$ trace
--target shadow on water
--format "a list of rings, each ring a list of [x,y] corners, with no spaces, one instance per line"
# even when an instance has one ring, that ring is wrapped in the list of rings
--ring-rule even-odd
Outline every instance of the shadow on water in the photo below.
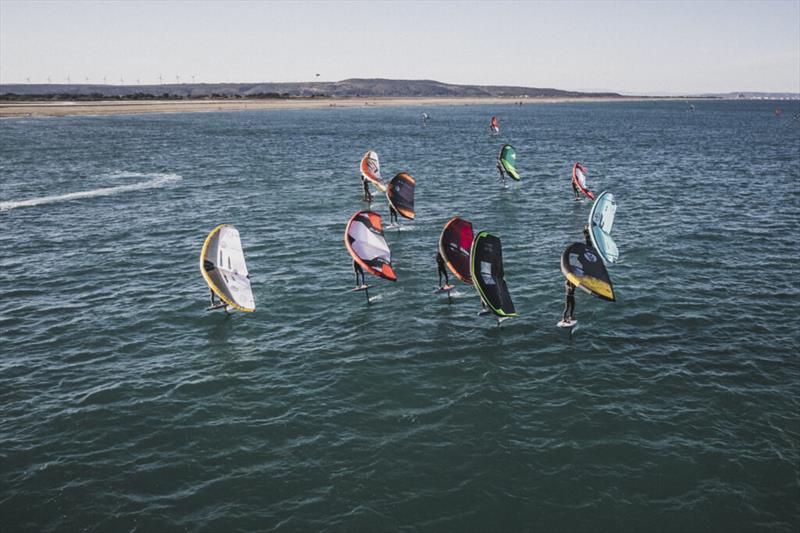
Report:
[[[231,312],[219,311],[208,311],[209,315],[206,321],[210,324],[207,333],[207,338],[210,345],[226,345],[229,339],[234,330],[234,318]]]

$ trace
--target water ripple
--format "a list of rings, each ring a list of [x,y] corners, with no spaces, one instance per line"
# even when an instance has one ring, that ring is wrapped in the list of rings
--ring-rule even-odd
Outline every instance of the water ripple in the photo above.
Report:
[[[797,529],[800,450],[800,327],[793,321],[800,292],[793,277],[798,256],[794,225],[800,217],[800,127],[773,117],[770,103],[702,101],[688,114],[682,102],[426,107],[432,120],[421,129],[418,108],[382,108],[8,120],[0,122],[0,227],[10,252],[0,257],[0,443],[0,516],[10,530],[55,531],[395,530],[748,531]],[[378,150],[386,175],[408,170],[417,180],[417,219],[387,233],[399,281],[374,280],[371,306],[352,287],[352,270],[343,243],[344,224],[361,203],[357,161],[369,147]],[[622,260],[610,270],[619,301],[609,304],[582,293],[577,296],[578,329],[571,335],[555,327],[564,301],[558,258],[567,244],[580,239],[590,205],[572,200],[568,172],[576,159],[587,165],[593,188],[614,191],[620,205],[614,229]],[[455,213],[502,237],[508,283],[520,316],[499,326],[479,312],[475,289],[459,283],[452,302],[432,292],[436,283],[435,250],[440,228]],[[198,253],[207,232],[222,221],[238,226],[244,243],[258,310],[252,315],[203,312],[209,293],[199,274]],[[502,190],[493,167],[501,142],[516,145],[523,182]],[[496,113],[505,125],[500,139],[486,135],[486,118]],[[387,216],[387,204],[378,197],[372,207]]]

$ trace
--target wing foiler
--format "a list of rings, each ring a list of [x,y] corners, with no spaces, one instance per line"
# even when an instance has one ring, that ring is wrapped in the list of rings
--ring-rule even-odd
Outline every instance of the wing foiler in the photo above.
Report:
[[[619,253],[618,248],[610,234],[613,225],[616,209],[616,202],[612,193],[608,192],[602,192],[596,199],[590,211],[588,226],[589,224],[590,239],[594,247],[602,259],[607,264],[615,264],[619,257]]]
[[[588,246],[584,243],[573,243],[566,248],[561,257],[561,270],[564,275],[572,284],[597,297],[609,301],[616,301],[611,280],[605,267],[593,248]]]
[[[344,238],[345,245],[352,258],[366,271],[375,276],[384,278],[394,282],[398,279],[391,265],[391,253],[385,240],[380,214],[367,210],[361,210],[354,214],[350,219],[346,227]]]
[[[471,249],[470,272],[472,279],[481,299],[492,312],[500,318],[505,318],[517,316],[504,276],[501,241],[497,236],[485,231],[475,236]]]
[[[594,193],[587,188],[586,180],[586,176],[588,173],[587,169],[579,163],[575,163],[573,167],[572,176],[572,180],[576,187],[586,196],[591,199],[595,199]]]
[[[521,179],[516,168],[516,150],[511,144],[505,144],[502,148],[500,153],[499,160],[504,170],[514,179],[518,181]]]
[[[204,242],[200,255],[200,270],[211,290],[222,302],[235,309],[245,312],[253,312],[256,308],[238,230],[233,225],[221,224],[212,230]]]
[[[439,252],[451,272],[461,281],[468,284],[472,284],[470,261],[472,244],[474,239],[472,224],[468,221],[455,216],[446,223],[439,240]]]
[[[374,151],[370,150],[363,155],[360,165],[360,170],[363,177],[375,185],[381,192],[385,192],[387,189],[380,172],[380,165],[377,153]]]
[[[389,203],[399,214],[406,218],[411,219],[415,218],[414,204],[415,180],[408,173],[402,172],[393,177],[386,192]]]

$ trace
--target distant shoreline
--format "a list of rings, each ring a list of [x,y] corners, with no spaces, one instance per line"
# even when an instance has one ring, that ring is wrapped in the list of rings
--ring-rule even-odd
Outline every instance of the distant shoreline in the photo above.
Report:
[[[0,118],[33,116],[118,115],[161,113],[217,112],[249,110],[292,109],[319,109],[365,107],[460,105],[513,105],[520,102],[524,105],[535,104],[590,102],[620,102],[643,101],[686,100],[688,98],[660,97],[542,97],[536,98],[494,97],[349,97],[345,98],[317,98],[301,99],[297,98],[253,100],[246,99],[194,100],[149,100],[145,101],[107,100],[89,102],[83,101],[58,101],[54,102],[28,101],[0,102]]]

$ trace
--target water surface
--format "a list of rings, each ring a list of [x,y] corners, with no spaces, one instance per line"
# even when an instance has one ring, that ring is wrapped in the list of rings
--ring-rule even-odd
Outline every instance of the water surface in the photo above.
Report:
[[[0,122],[0,225],[5,251],[0,257],[0,523],[10,531],[453,530],[796,531],[800,522],[800,365],[797,350],[800,124],[789,105],[777,119],[769,102],[702,102],[691,113],[684,102],[425,107],[432,120],[423,129],[420,108],[370,108],[4,120]],[[406,170],[417,180],[417,219],[387,233],[399,282],[373,281],[374,304],[367,307],[362,293],[349,293],[353,272],[342,240],[346,221],[362,204],[357,162],[368,148],[378,151],[385,176]],[[573,201],[568,177],[575,160],[588,166],[590,188],[614,192],[619,206],[613,232],[622,260],[610,269],[619,301],[612,303],[577,294],[578,329],[572,337],[555,327],[564,305],[559,253],[580,236],[591,205]],[[457,214],[502,237],[506,279],[520,316],[497,327],[491,318],[475,316],[480,307],[474,288],[459,283],[453,304],[436,293],[436,241],[445,222]],[[208,295],[197,262],[206,233],[219,223],[233,223],[241,232],[257,305],[255,314],[205,313]],[[502,189],[493,166],[503,141],[516,146],[522,182]],[[491,114],[500,118],[501,136],[488,135]],[[373,206],[388,219],[385,201]]]

